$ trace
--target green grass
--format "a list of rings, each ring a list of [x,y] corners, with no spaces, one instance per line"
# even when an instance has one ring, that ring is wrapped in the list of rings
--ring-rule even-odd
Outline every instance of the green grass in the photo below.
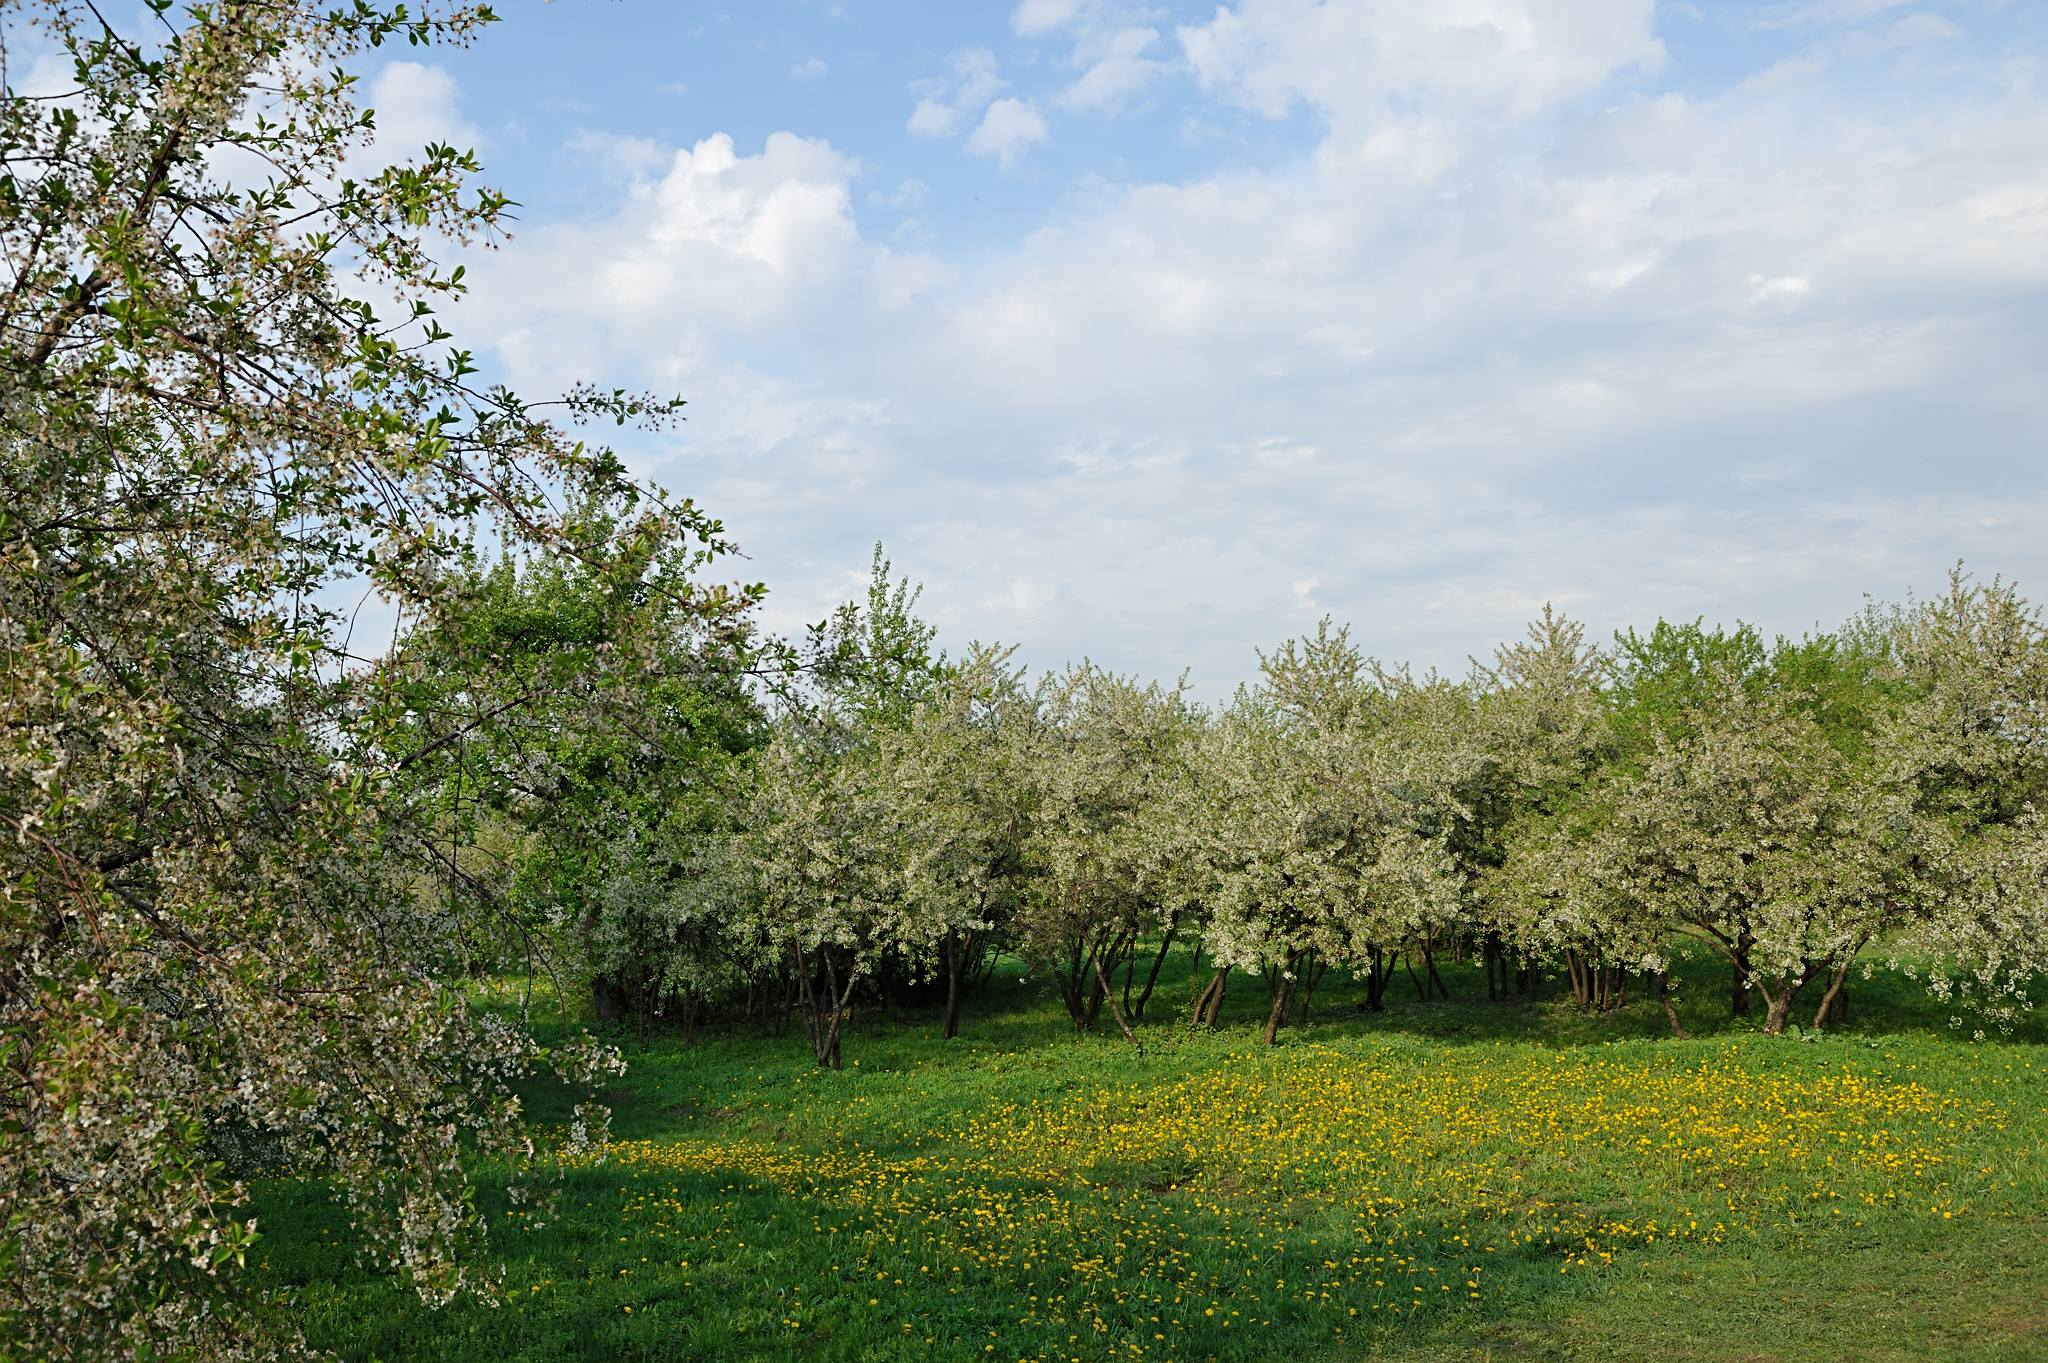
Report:
[[[955,1041],[942,1043],[931,1011],[865,1009],[845,1044],[846,1072],[815,1071],[801,1039],[716,1029],[686,1049],[673,1036],[622,1040],[632,1070],[612,1093],[616,1147],[604,1166],[568,1166],[544,1226],[506,1215],[501,1180],[479,1179],[509,1300],[429,1311],[401,1284],[356,1266],[344,1218],[318,1182],[272,1181],[258,1187],[260,1276],[288,1296],[311,1341],[349,1359],[1414,1359],[2048,1359],[2048,1037],[2039,1021],[1978,1041],[1915,983],[1883,972],[1855,983],[1850,1022],[1822,1037],[1769,1039],[1730,1015],[1719,969],[1686,967],[1677,996],[1692,1041],[1676,1041],[1654,999],[1599,1020],[1561,1003],[1488,1004],[1476,969],[1446,969],[1456,1000],[1423,1004],[1401,980],[1382,1014],[1360,1012],[1362,992],[1332,979],[1317,995],[1313,1024],[1265,1051],[1260,982],[1237,982],[1220,1031],[1194,1034],[1168,1020],[1190,977],[1171,964],[1138,1051],[1111,1035],[1076,1037],[1042,981],[1003,971]],[[529,1101],[542,1126],[566,1120],[569,1095],[537,1088]]]

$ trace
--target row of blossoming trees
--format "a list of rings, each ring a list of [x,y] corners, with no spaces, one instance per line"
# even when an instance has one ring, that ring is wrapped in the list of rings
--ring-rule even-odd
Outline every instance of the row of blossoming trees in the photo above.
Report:
[[[1936,990],[2009,1023],[2048,944],[2048,835],[2036,811],[2048,765],[2048,635],[2012,588],[1957,578],[1939,599],[1864,615],[1834,634],[1768,643],[1752,630],[1663,624],[1600,649],[1552,613],[1459,681],[1379,666],[1328,624],[1260,659],[1260,680],[1218,707],[1084,664],[1032,680],[1004,650],[977,646],[948,664],[887,579],[813,638],[814,690],[785,702],[679,816],[625,821],[558,925],[580,930],[600,991],[622,1006],[695,1012],[724,998],[795,1014],[822,1064],[838,1064],[845,1016],[866,981],[925,979],[944,994],[947,1035],[959,1029],[961,999],[996,949],[1016,950],[1051,979],[1078,1029],[1110,1023],[1133,1037],[1175,943],[1206,961],[1186,1016],[1213,1022],[1228,989],[1265,989],[1267,1041],[1306,1009],[1326,970],[1351,972],[1376,1008],[1398,970],[1426,993],[1446,992],[1436,964],[1447,951],[1484,959],[1490,990],[1502,997],[1560,975],[1588,1007],[1618,1002],[1631,976],[1665,1000],[1673,953],[1704,949],[1726,958],[1733,1009],[1761,1008],[1765,1031],[1839,1015],[1854,961],[1881,951],[1922,964]]]

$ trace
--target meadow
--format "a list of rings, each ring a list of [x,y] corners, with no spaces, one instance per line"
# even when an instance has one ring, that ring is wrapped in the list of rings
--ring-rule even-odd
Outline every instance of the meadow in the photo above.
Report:
[[[1264,991],[1239,984],[1216,1031],[1190,1031],[1159,998],[1137,1049],[1113,1034],[1076,1037],[1044,980],[1007,961],[955,1040],[941,1042],[935,1010],[869,1007],[859,1014],[840,1073],[812,1067],[802,1038],[737,1028],[620,1038],[631,1069],[612,1091],[614,1140],[601,1159],[555,1150],[556,1204],[539,1212],[506,1206],[502,1176],[479,1178],[505,1300],[427,1311],[405,1287],[356,1263],[346,1218],[319,1180],[269,1179],[256,1187],[259,1275],[288,1296],[310,1340],[348,1360],[1162,1360],[1547,1358],[2012,1360],[2048,1357],[2048,1029],[2032,1017],[2009,1037],[1961,1027],[1914,982],[1883,971],[1854,985],[1849,1022],[1824,1034],[1768,1038],[1729,1013],[1723,974],[1701,962],[1677,990],[1690,1041],[1674,1039],[1654,999],[1590,1018],[1563,999],[1489,1004],[1477,969],[1447,968],[1454,1000],[1427,1002],[1397,988],[1380,1014],[1334,978],[1318,992],[1311,1024],[1259,1046]],[[529,1100],[542,1129],[559,1134],[574,1096],[536,1088]]]

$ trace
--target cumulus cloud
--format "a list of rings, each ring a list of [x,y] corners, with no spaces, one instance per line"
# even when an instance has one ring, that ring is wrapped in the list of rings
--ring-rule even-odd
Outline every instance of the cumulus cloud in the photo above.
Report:
[[[666,387],[695,373],[741,338],[770,338],[877,258],[860,240],[850,203],[859,163],[822,142],[777,132],[754,155],[741,155],[725,133],[653,158],[647,146],[626,140],[608,159],[629,174],[623,208],[610,220],[592,224],[555,223],[528,229],[507,252],[490,255],[471,266],[480,283],[472,315],[498,336],[497,350],[526,382],[563,383],[626,367]],[[584,138],[586,155],[603,156],[604,139]]]
[[[980,125],[965,144],[970,152],[997,160],[1004,169],[1009,169],[1031,147],[1044,144],[1050,135],[1046,121],[1030,101],[1004,97],[995,101],[989,106]]]
[[[1022,36],[1035,36],[1056,30],[1072,22],[1091,7],[1086,0],[1023,0],[1012,13],[1012,28]]]
[[[1053,97],[1061,108],[1113,113],[1171,68],[1147,55],[1160,41],[1157,29],[1141,26],[1128,26],[1084,35],[1076,45],[1072,62],[1084,71],[1080,77]]]
[[[1064,110],[1115,113],[1177,64],[1151,55],[1161,44],[1160,31],[1152,25],[1153,12],[1147,7],[1115,0],[1024,0],[1012,14],[1012,27],[1024,37],[1063,33],[1074,43],[1064,64],[1082,74],[1052,97],[1052,103]]]
[[[982,47],[956,52],[951,60],[952,75],[948,78],[921,83],[922,94],[907,123],[908,130],[923,137],[949,137],[1008,84],[996,74],[996,59],[993,53]]]
[[[752,155],[712,137],[638,175],[616,216],[530,232],[496,261],[492,330],[523,374],[568,378],[630,370],[688,388],[694,420],[678,442],[640,452],[650,472],[712,504],[781,589],[778,621],[814,619],[879,534],[952,634],[1021,638],[1035,663],[1082,655],[1166,676],[1191,663],[1208,695],[1245,673],[1251,646],[1293,631],[1308,609],[1353,619],[1375,652],[1455,667],[1543,600],[1568,601],[1598,628],[1696,612],[1794,630],[1853,610],[1861,593],[1928,586],[1955,557],[2038,576],[2048,479],[2031,458],[2048,408],[2030,360],[2048,345],[2048,115],[1994,45],[1951,44],[1943,63],[1905,69],[1842,29],[1811,32],[1826,60],[1687,94],[1648,82],[1664,52],[1648,5],[1629,0],[1452,0],[1436,5],[1247,0],[1177,34],[1201,89],[1255,119],[1311,105],[1324,128],[1314,153],[1287,162],[1086,188],[1009,250],[972,263],[894,251],[862,236],[849,207],[860,163],[828,143],[780,133]],[[975,151],[1008,164],[1050,135],[1029,98],[961,93],[996,67],[991,55],[928,91]],[[1012,14],[1021,32],[1074,31],[1091,6],[1034,0]]]
[[[442,142],[464,149],[478,148],[484,142],[477,128],[460,113],[458,84],[444,67],[396,59],[386,64],[371,84],[367,103],[376,114],[377,140],[374,156],[384,162],[418,154],[429,142]]]
[[[867,200],[872,204],[901,210],[921,207],[930,197],[930,187],[914,176],[903,180],[894,192],[885,194],[880,191],[871,192]]]
[[[1619,69],[1660,64],[1664,50],[1653,29],[1654,0],[1437,0],[1425,5],[1402,0],[1243,0],[1235,9],[1220,7],[1212,20],[1177,30],[1188,59],[1204,87],[1249,110],[1277,118],[1299,101],[1310,103],[1348,134],[1386,124],[1449,116],[1457,120],[1522,118],[1597,87]]]

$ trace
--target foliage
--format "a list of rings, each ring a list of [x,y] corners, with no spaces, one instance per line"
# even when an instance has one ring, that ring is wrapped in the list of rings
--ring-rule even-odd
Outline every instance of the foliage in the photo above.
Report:
[[[1211,1020],[1235,973],[1265,977],[1270,1045],[1333,968],[1365,979],[1372,1009],[1404,968],[1426,995],[1445,991],[1438,958],[1471,952],[1486,959],[1489,998],[1536,990],[1543,967],[1561,963],[1582,1006],[1617,1007],[1635,977],[1666,1004],[1673,956],[1701,945],[1728,960],[1733,1012],[1760,995],[1771,1034],[1809,1006],[1814,1028],[1841,1017],[1856,956],[1877,941],[1910,945],[1938,993],[2007,1027],[2024,1012],[2039,957],[2048,854],[2033,799],[2043,776],[2035,714],[2040,622],[2009,587],[1957,581],[1939,602],[1869,612],[1837,633],[1767,643],[1754,628],[1662,623],[1601,650],[1553,610],[1463,682],[1380,666],[1331,621],[1261,657],[1261,682],[1211,710],[1172,690],[1081,664],[1030,683],[1005,650],[977,645],[949,664],[878,549],[869,593],[813,632],[810,693],[784,693],[771,750],[735,768],[723,831],[666,860],[657,897],[677,908],[635,952],[648,963],[687,940],[696,975],[801,1007],[827,1065],[860,981],[945,980],[952,1033],[980,951],[1011,940],[1057,990],[1077,1031],[1109,1017],[1130,1041],[1174,941],[1198,941],[1213,970],[1193,1001],[1193,1021]]]
[[[800,696],[792,696],[798,707],[824,710],[845,732],[858,733],[904,724],[920,705],[931,703],[937,685],[948,672],[945,654],[931,652],[937,629],[914,614],[923,588],[891,577],[892,567],[878,542],[874,549],[866,603],[846,602],[806,633],[802,671],[815,697],[807,708]]]
[[[28,1358],[237,1356],[265,1346],[235,1282],[253,1232],[226,1162],[279,1161],[332,1170],[369,1253],[437,1303],[468,1287],[491,1293],[467,1166],[478,1153],[519,1164],[527,1145],[510,1081],[539,1063],[586,1075],[616,1066],[607,1052],[572,1039],[548,1055],[522,1029],[470,1006],[460,982],[514,932],[450,851],[476,748],[563,678],[483,642],[471,548],[481,530],[513,553],[587,565],[609,584],[643,580],[702,635],[733,636],[755,593],[641,574],[643,564],[702,565],[726,549],[715,520],[632,488],[612,453],[576,440],[507,391],[479,389],[433,310],[463,290],[462,271],[435,263],[435,242],[491,242],[510,201],[471,184],[473,157],[443,145],[367,175],[357,168],[374,122],[355,102],[351,64],[385,41],[465,43],[494,16],[482,5],[320,7],[299,1],[148,6],[153,34],[118,33],[89,4],[39,0],[0,9],[10,80],[0,105],[0,225],[7,282],[0,314],[0,609],[0,814],[9,829],[0,876],[0,1220],[0,1355]],[[335,589],[349,580],[389,602],[407,632],[463,653],[459,686],[401,659],[356,657]],[[588,695],[616,689],[645,655],[568,643]],[[581,389],[564,400],[572,418],[662,419],[673,405]],[[68,66],[68,84],[31,90],[18,79]]]
[[[2038,610],[2003,581],[1975,585],[1958,570],[1943,595],[1914,609],[1871,613],[1865,625],[1884,645],[1902,702],[1884,720],[1885,733],[1915,783],[1924,816],[1940,822],[1952,848],[1947,897],[1939,911],[1918,919],[1900,939],[1904,949],[1934,959],[1930,980],[1937,994],[2006,1026],[2033,1005],[2026,988],[2048,963],[2048,825],[2048,724],[2048,635]]]
[[[1957,712],[2011,714],[2001,691],[2030,687],[2028,642],[2040,629],[2008,587],[1974,588],[1958,575],[1947,598],[1928,606],[1868,614],[1839,633],[1766,645],[1755,631],[1665,625],[1617,636],[1611,689],[1600,698],[1612,747],[1603,755],[1578,744],[1579,762],[1505,824],[1498,869],[1482,881],[1496,930],[1533,955],[1564,955],[1577,977],[1583,956],[1603,972],[1609,959],[1654,974],[1667,968],[1676,935],[1695,935],[1732,963],[1734,1010],[1744,1012],[1752,989],[1766,999],[1768,1031],[1782,1031],[1803,988],[1824,981],[1815,1027],[1835,1011],[1854,956],[1873,940],[1911,941],[1922,954],[1958,962],[1966,984],[1987,990],[2001,1022],[2026,1007],[2025,982],[2039,961],[2026,944],[2040,879],[2026,868],[2039,834],[2020,812],[2032,807],[2031,730],[1987,717],[1972,725]],[[1937,989],[1950,989],[1950,968],[1936,965]]]
[[[678,892],[695,895],[702,916],[758,978],[770,971],[800,1012],[818,1063],[837,1067],[844,1013],[861,981],[892,960],[918,975],[941,969],[948,978],[951,1026],[956,1026],[964,976],[980,942],[1007,919],[1026,812],[1017,751],[1019,729],[1031,724],[1032,707],[1003,651],[977,648],[931,681],[921,700],[876,728],[859,723],[874,710],[792,712],[729,787],[730,813],[722,829],[701,836]]]
[[[1182,867],[1189,855],[1183,812],[1168,803],[1198,729],[1180,690],[1138,683],[1085,664],[1046,679],[1040,690],[1041,719],[1030,756],[1035,813],[1023,854],[1027,869],[1017,920],[1020,939],[1031,959],[1052,976],[1076,1030],[1092,1026],[1105,1000],[1125,1035],[1131,1027],[1108,982],[1120,965],[1134,965],[1138,941],[1153,930],[1174,931],[1190,893]]]
[[[741,621],[705,617],[689,604],[690,581],[704,555],[656,543],[598,564],[552,558],[520,563],[508,557],[466,571],[457,589],[467,598],[443,629],[416,631],[396,653],[393,670],[406,677],[408,709],[418,715],[457,715],[465,731],[421,784],[422,797],[442,805],[448,874],[472,899],[501,898],[500,914],[519,924],[519,934],[485,939],[513,951],[529,978],[543,969],[590,977],[599,1011],[652,1016],[677,989],[702,989],[717,972],[698,931],[674,916],[690,836],[718,826],[732,767],[765,739],[766,719],[745,681],[756,656]],[[508,855],[490,859],[489,879],[462,866],[463,851],[495,845]]]
[[[1221,966],[1270,971],[1268,1045],[1284,1022],[1296,982],[1315,960],[1366,971],[1383,983],[1386,953],[1419,938],[1427,943],[1459,920],[1461,878],[1446,837],[1458,814],[1455,787],[1470,756],[1458,723],[1463,711],[1439,684],[1419,686],[1378,673],[1327,620],[1315,636],[1264,660],[1265,685],[1242,692],[1213,726],[1201,757],[1203,815],[1210,839],[1205,938]]]

